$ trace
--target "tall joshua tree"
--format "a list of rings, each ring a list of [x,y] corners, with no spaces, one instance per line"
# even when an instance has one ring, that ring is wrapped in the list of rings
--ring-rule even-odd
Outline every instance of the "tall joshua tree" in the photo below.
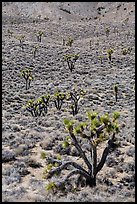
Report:
[[[55,162],[58,163],[58,167],[52,168],[47,173],[47,178],[51,178],[54,174],[58,174],[69,166],[71,166],[75,168],[67,175],[65,179],[57,181],[53,186],[52,184],[52,187],[57,188],[65,188],[65,184],[69,181],[70,177],[75,176],[73,175],[78,175],[77,182],[76,180],[77,185],[80,185],[83,180],[85,183],[85,185],[90,185],[88,186],[92,187],[96,186],[97,182],[96,183],[97,175],[104,165],[107,157],[110,152],[110,150],[114,150],[118,145],[117,140],[115,135],[119,132],[119,126],[117,122],[117,120],[120,116],[119,112],[114,112],[112,117],[111,117],[107,114],[105,114],[101,116],[99,116],[97,112],[89,112],[87,113],[88,119],[84,122],[80,122],[74,121],[67,119],[63,120],[66,128],[69,133],[72,143],[76,148],[78,151],[80,156],[85,164],[85,168],[84,166],[79,164],[74,161],[61,162],[59,159],[59,161],[52,158],[50,158],[50,161],[53,165]],[[103,152],[99,162],[98,161],[98,154],[99,144],[107,140],[107,144]],[[80,142],[81,140],[87,144],[88,142],[89,146],[88,155],[86,155],[82,148],[82,146]]]

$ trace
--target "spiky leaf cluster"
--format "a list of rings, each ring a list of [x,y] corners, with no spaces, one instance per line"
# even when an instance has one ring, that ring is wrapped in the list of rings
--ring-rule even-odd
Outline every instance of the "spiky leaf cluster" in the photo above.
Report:
[[[70,132],[74,132],[72,133],[76,136],[80,135],[82,138],[86,138],[87,139],[92,143],[97,145],[105,140],[107,140],[110,133],[118,133],[119,129],[119,125],[118,125],[117,121],[120,116],[120,113],[115,111],[112,116],[111,118],[108,113],[106,113],[100,116],[99,115],[96,111],[91,111],[93,112],[87,112],[88,119],[84,122],[77,122],[66,119],[64,121],[65,126],[68,130]]]

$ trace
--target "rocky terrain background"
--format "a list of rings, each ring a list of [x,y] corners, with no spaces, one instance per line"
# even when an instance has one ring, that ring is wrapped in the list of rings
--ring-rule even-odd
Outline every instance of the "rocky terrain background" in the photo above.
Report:
[[[135,202],[135,2],[2,2],[2,202],[74,202]],[[120,111],[120,123],[122,127],[118,137],[121,146],[115,151],[108,155],[106,163],[97,178],[97,186],[94,188],[84,187],[75,192],[71,192],[68,188],[68,193],[58,192],[54,193],[46,191],[45,187],[49,180],[44,179],[43,174],[46,164],[46,160],[41,158],[41,153],[44,152],[48,155],[56,155],[60,153],[62,160],[74,160],[81,163],[81,159],[78,156],[76,151],[73,147],[68,151],[64,151],[60,147],[64,139],[67,135],[63,122],[63,118],[74,118],[80,120],[85,120],[87,110],[96,110],[101,114],[107,112],[111,114],[114,110]],[[58,112],[52,102],[46,115],[47,116],[33,117],[23,107],[29,99],[36,99],[48,93],[52,94],[58,87],[63,91],[70,91],[74,86],[86,90],[86,94],[80,102],[78,114],[73,117],[67,104],[63,104],[62,109]],[[79,57],[75,65],[75,69],[71,72],[63,60],[63,56],[68,53],[79,54]],[[25,81],[20,75],[21,70],[27,67],[31,69],[33,74],[34,78],[29,89],[25,91]],[[118,85],[118,100],[116,104],[113,91],[113,87],[116,82]],[[106,50],[112,48],[114,51],[111,64],[108,60]],[[71,47],[63,45],[63,39],[67,40],[70,36],[74,41]],[[25,35],[24,46],[22,50],[18,39],[21,35]],[[38,31],[43,31],[42,41],[38,43],[36,35]],[[122,50],[126,48],[132,48],[130,53],[123,55]],[[38,51],[34,59],[33,52],[34,46],[38,46]],[[106,36],[105,29],[107,26],[110,31],[109,36]],[[103,56],[103,62],[100,61],[100,55]],[[100,146],[101,153],[103,146]]]

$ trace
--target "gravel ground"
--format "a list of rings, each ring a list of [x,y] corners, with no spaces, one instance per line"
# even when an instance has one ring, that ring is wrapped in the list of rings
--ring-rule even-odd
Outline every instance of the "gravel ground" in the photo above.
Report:
[[[6,2],[2,2],[2,65],[2,202],[9,202],[91,202],[135,202],[135,18],[134,2],[98,2]],[[115,110],[120,111],[120,123],[123,127],[118,135],[120,146],[117,150],[108,155],[106,162],[103,168],[99,173],[97,179],[97,186],[94,188],[86,187],[82,187],[75,192],[71,192],[68,186],[68,192],[47,192],[45,186],[50,180],[44,179],[43,174],[46,164],[46,160],[41,158],[41,153],[44,152],[48,155],[57,155],[59,152],[63,161],[70,160],[82,162],[74,148],[63,150],[61,145],[64,139],[67,135],[63,123],[63,119],[68,117],[80,120],[84,120],[88,110],[95,110],[102,114],[107,112],[111,114]],[[77,115],[73,116],[68,104],[64,103],[60,111],[55,108],[53,102],[50,103],[48,111],[45,116],[33,117],[23,107],[29,99],[36,99],[48,93],[53,94],[58,88],[65,92],[71,90],[76,86],[85,90],[86,94],[79,104],[79,111]],[[25,81],[20,75],[22,69],[27,68],[31,68],[34,78],[29,89],[25,91]],[[63,56],[68,53],[79,54],[79,57],[75,64],[74,70],[71,73],[66,63],[63,59]],[[106,50],[111,48],[115,50],[112,56],[112,63],[108,61]],[[118,100],[116,104],[113,91],[113,87],[116,82],[118,85]],[[63,45],[63,39],[68,39],[70,36],[74,39],[72,46]],[[25,36],[24,45],[24,49],[21,48],[18,38],[21,34]],[[41,42],[37,42],[36,33],[42,30],[44,34]],[[131,52],[125,55],[121,54],[124,48],[132,48]],[[38,46],[38,51],[34,59],[33,52],[34,46]],[[106,36],[105,29],[107,26],[110,30],[109,36]],[[103,59],[102,64],[99,57],[103,55]],[[102,152],[103,146],[102,145],[99,151]],[[12,31],[12,35],[7,31]],[[94,3],[90,5],[87,3]]]

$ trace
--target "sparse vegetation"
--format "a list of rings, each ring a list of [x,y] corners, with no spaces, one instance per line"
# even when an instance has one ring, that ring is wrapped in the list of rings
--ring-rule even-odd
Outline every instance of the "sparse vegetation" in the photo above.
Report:
[[[32,202],[98,202],[134,202],[135,192],[135,146],[135,75],[135,48],[134,44],[135,36],[134,8],[135,2],[121,3],[115,2],[81,2],[34,2],[2,2],[2,122],[2,171],[3,185],[2,198],[3,202],[21,201]],[[60,7],[72,12],[61,11]],[[128,18],[127,23],[122,20]]]

